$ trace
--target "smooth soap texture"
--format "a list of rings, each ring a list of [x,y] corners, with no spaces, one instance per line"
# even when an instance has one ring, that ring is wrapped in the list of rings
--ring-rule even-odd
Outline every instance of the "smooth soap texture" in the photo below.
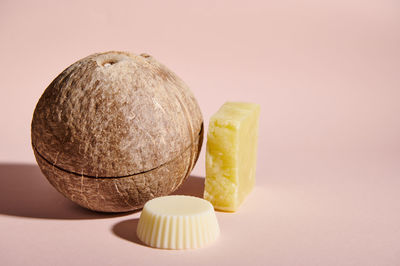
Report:
[[[209,125],[207,139],[206,162],[206,176],[204,198],[212,203],[215,209],[223,211],[236,211],[244,200],[254,187],[255,179],[256,161],[260,105],[252,103],[227,102],[220,108],[218,112],[211,117]]]
[[[147,245],[158,248],[167,249],[190,249],[202,247],[216,240],[220,233],[218,224],[213,207],[208,201],[200,198],[189,196],[175,195],[171,196],[159,197],[149,201],[145,204],[138,223],[137,232],[138,238]]]

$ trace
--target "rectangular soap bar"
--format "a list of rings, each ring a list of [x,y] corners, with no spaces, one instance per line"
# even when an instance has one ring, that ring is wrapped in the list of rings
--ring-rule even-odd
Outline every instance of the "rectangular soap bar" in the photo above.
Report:
[[[255,182],[255,176],[258,132],[260,105],[252,103],[227,102],[220,108],[218,112],[211,117],[208,130],[206,153],[206,174],[204,198],[212,203],[215,209],[225,211],[236,211],[245,198],[251,191]]]

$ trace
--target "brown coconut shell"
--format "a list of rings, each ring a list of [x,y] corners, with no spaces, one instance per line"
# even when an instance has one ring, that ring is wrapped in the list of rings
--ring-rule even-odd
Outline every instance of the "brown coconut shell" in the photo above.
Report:
[[[196,163],[202,145],[203,135],[203,118],[196,100],[186,84],[176,75],[149,55],[136,55],[124,52],[108,52],[91,55],[78,61],[63,71],[47,88],[39,100],[33,115],[31,129],[32,145],[36,159],[43,173],[54,187],[69,199],[86,208],[97,211],[112,212],[121,212],[139,209],[152,198],[169,194],[178,188],[188,176]]]

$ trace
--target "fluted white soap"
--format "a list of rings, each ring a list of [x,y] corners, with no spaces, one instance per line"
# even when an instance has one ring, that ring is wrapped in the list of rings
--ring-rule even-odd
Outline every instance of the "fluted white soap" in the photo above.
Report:
[[[140,217],[137,229],[137,235],[140,240],[151,247],[166,249],[190,249],[202,247],[216,240],[219,236],[220,232],[216,216],[212,204],[204,199],[190,196],[176,195],[160,197],[150,200],[145,204]]]

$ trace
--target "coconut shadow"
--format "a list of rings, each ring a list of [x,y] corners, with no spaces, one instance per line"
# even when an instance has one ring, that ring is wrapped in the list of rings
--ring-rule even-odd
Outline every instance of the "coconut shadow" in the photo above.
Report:
[[[92,219],[109,218],[126,215],[133,212],[113,214],[115,213],[101,213],[88,210],[85,209],[67,199],[52,187],[40,170],[38,166],[34,164],[12,163],[0,163],[0,179],[1,183],[0,190],[0,214],[24,217],[46,219]]]

